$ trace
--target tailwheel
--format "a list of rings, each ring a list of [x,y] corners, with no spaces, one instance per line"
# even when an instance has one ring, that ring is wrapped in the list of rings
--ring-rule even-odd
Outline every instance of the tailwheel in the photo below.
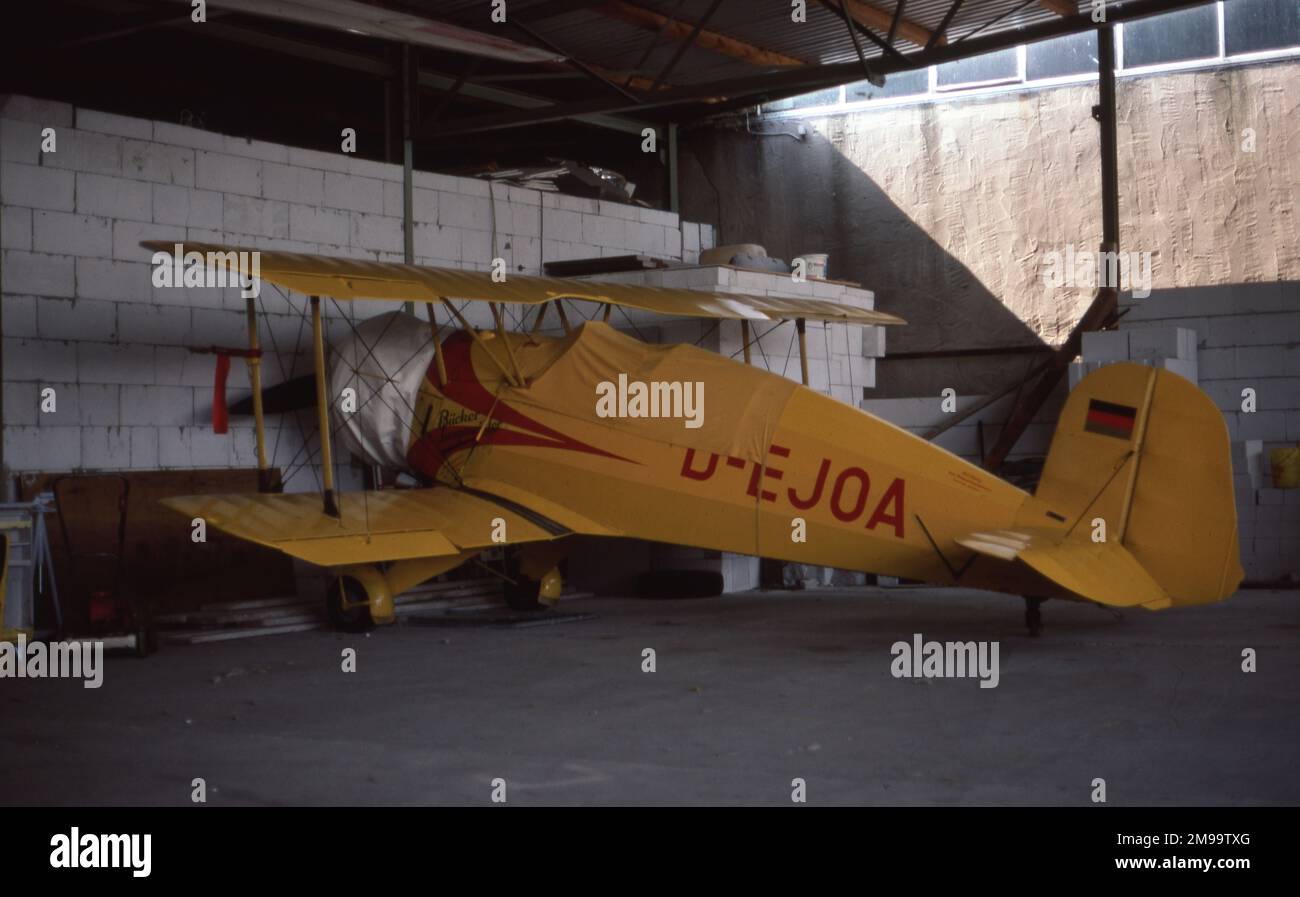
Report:
[[[1025,621],[1030,637],[1039,637],[1042,627],[1041,605],[1046,599],[1041,597],[1031,596],[1025,596],[1026,607],[1025,612]]]
[[[347,632],[364,632],[375,626],[370,610],[369,596],[364,585],[356,577],[343,575],[332,579],[325,593],[325,611],[330,624],[336,629]]]

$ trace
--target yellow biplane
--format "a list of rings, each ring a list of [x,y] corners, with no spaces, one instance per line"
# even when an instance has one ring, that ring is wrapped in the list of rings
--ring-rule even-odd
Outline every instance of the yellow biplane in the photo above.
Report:
[[[346,629],[393,621],[395,596],[498,545],[518,546],[506,593],[518,605],[557,599],[566,536],[627,537],[1023,595],[1083,599],[1118,607],[1162,608],[1221,600],[1241,581],[1227,431],[1219,411],[1195,385],[1165,370],[1130,364],[1107,365],[1079,383],[1064,406],[1039,485],[1033,495],[885,421],[748,363],[751,321],[796,321],[805,383],[804,321],[904,324],[895,316],[828,302],[641,287],[526,275],[497,282],[486,273],[261,251],[259,278],[310,297],[323,493],[204,495],[167,499],[168,506],[230,534],[334,571],[326,602],[331,621]],[[376,414],[333,411],[342,440],[406,470],[421,486],[335,494],[330,414],[339,382],[359,383],[368,396],[395,389],[399,401],[370,403]],[[744,363],[689,345],[647,345],[608,326],[609,310],[621,306],[666,314],[741,321]],[[426,303],[429,321],[393,312],[351,351],[343,380],[327,378],[320,297]],[[267,469],[254,300],[247,299],[249,362],[260,468]],[[509,331],[504,325],[504,303],[538,307],[531,331]],[[564,299],[602,302],[605,318],[570,325]],[[452,300],[488,302],[495,327],[473,328]],[[186,243],[184,250],[242,265],[241,248]],[[683,391],[699,392],[698,422],[674,413]],[[546,337],[538,329],[549,307],[558,313],[564,335]],[[435,308],[457,324],[440,338]],[[170,252],[173,244],[148,242],[148,249]]]

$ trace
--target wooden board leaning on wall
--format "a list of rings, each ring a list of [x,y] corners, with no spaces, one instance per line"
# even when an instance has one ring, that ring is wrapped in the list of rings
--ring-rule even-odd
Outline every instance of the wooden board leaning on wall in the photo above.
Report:
[[[159,612],[196,609],[203,604],[295,595],[293,563],[287,555],[224,536],[213,528],[206,531],[207,543],[194,543],[190,522],[158,503],[167,496],[257,491],[257,470],[193,470],[124,472],[130,488],[126,527],[124,583]],[[106,474],[104,479],[78,481],[76,492],[69,490],[69,534],[79,554],[114,551],[117,537],[119,487],[114,474]],[[69,561],[58,519],[52,515],[47,521],[64,607],[73,610],[74,602],[84,605],[86,589],[106,587],[111,581],[111,570],[92,569],[96,564],[85,564],[80,576]],[[57,474],[18,476],[18,491],[23,502],[48,489]],[[279,470],[272,472],[278,484]]]

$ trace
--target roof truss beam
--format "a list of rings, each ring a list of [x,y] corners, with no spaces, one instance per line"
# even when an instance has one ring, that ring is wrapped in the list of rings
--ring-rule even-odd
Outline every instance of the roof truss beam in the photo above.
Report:
[[[883,85],[883,79],[876,75],[865,58],[858,36],[860,34],[867,38],[887,56],[899,61],[905,61],[906,57],[888,41],[876,35],[874,31],[850,15],[846,4],[841,0],[823,0],[824,5],[844,19],[856,51],[869,80],[879,81],[879,85]]]
[[[1040,6],[1063,17],[1067,17],[1077,14],[1078,10],[1077,3],[1073,0],[1038,0]]]
[[[964,0],[953,0],[942,20],[938,28],[932,34],[928,42],[924,46],[925,50],[930,50],[937,46],[940,41],[946,41],[946,31],[952,20],[963,4]]]
[[[638,106],[625,105],[617,100],[585,100],[557,104],[551,109],[476,118],[450,124],[443,133],[447,136],[501,129],[572,117],[577,114],[643,111],[706,101],[722,96],[729,99],[710,104],[709,111],[718,112],[735,106],[766,102],[858,80],[862,66],[856,58],[852,62],[834,63],[675,88],[647,96]],[[873,61],[873,67],[880,75],[911,70],[1020,45],[1097,28],[1087,13],[1011,28],[930,50],[909,53],[901,60],[886,58]],[[1118,0],[1107,7],[1108,26],[1170,11],[1204,5],[1207,0]]]
[[[687,38],[680,42],[677,49],[668,62],[656,76],[651,89],[656,90],[663,84],[689,48],[695,44],[704,27],[714,14],[721,4],[722,0],[714,0],[702,17],[696,22]]]
[[[932,38],[932,32],[920,25],[901,16],[901,9],[898,17],[859,0],[843,0],[849,16],[865,28],[875,28],[888,33],[893,34],[919,46],[926,46]],[[831,6],[824,0],[819,0],[824,6]]]
[[[204,27],[204,34],[237,43],[365,73],[384,78],[397,78],[398,69],[388,62],[363,55],[255,30],[209,21]],[[555,104],[552,100],[504,88],[467,81],[457,86],[458,77],[440,73],[420,70],[417,83],[422,87],[444,92],[455,91],[465,96],[533,113]],[[645,127],[655,127],[649,123],[602,112],[584,112],[573,115],[561,115],[561,119],[570,118],[591,125],[640,135]],[[615,103],[635,107],[634,99],[616,98]],[[428,136],[426,127],[420,133]]]
[[[745,42],[711,30],[701,29],[694,39],[695,44],[704,49],[760,67],[799,67],[808,65],[807,61],[784,54],[760,48]],[[686,22],[670,18],[659,13],[621,0],[611,0],[595,10],[605,16],[648,31],[659,32],[674,40],[690,40],[695,26]]]

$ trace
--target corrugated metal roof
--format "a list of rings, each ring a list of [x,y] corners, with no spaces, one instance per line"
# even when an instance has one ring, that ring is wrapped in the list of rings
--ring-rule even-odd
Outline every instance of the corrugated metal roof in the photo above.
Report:
[[[821,53],[821,62],[844,61],[857,55],[841,15],[820,3],[813,0],[809,4],[806,24],[796,25],[789,21],[789,5],[778,2],[771,4],[771,17],[745,16],[750,24],[740,26],[756,38],[765,37],[774,49],[792,48],[800,44],[815,48]],[[965,0],[947,28],[949,40],[957,40],[1018,7],[1022,8],[1000,20],[990,30],[995,31],[1055,19],[1057,15],[1033,1],[1026,5],[1024,0]],[[911,0],[904,6],[904,19],[931,32],[938,28],[952,4],[952,0]],[[892,17],[898,4],[878,0],[870,5]],[[918,45],[899,37],[894,44],[904,53],[920,49]],[[884,51],[863,37],[863,51],[870,56],[879,55]],[[755,2],[753,8],[769,6],[764,2]],[[884,37],[884,29],[872,29]],[[657,7],[668,5],[662,0],[658,0]]]
[[[664,17],[691,28],[711,11],[715,0],[510,0],[508,13],[569,57],[622,76],[655,79],[683,46],[682,35],[664,34],[653,22]],[[853,62],[859,53],[835,0],[835,9],[818,0],[807,0],[805,22],[793,22],[791,0],[724,0],[703,25],[707,31],[733,39],[748,47],[796,59],[808,66]],[[1039,0],[963,0],[945,29],[949,56],[965,39],[986,38],[1027,26],[1058,21],[1060,17]],[[670,87],[694,87],[727,80],[739,80],[792,67],[773,65],[697,43],[684,50],[665,82]],[[469,27],[485,29],[508,27],[490,22],[491,4],[481,0],[385,0]],[[906,0],[902,21],[923,31],[915,42],[904,38],[905,28],[896,36],[895,49],[906,56],[921,52],[926,33],[937,31],[953,6],[953,0]],[[540,82],[520,88],[561,100],[592,96],[592,86],[573,80]],[[900,0],[849,0],[873,8],[882,16],[871,32],[883,41]],[[887,54],[879,44],[858,33],[863,55],[872,60]],[[618,7],[630,6],[650,14],[648,23],[627,22],[629,12],[618,13]],[[1117,7],[1142,7],[1161,0],[1123,0]],[[762,93],[762,88],[747,89],[732,101]],[[510,29],[512,39],[522,39],[520,29]]]
[[[603,4],[596,1],[551,15],[557,7],[548,0],[512,0],[507,9],[559,48],[582,61],[618,71],[633,71],[652,78],[672,56],[680,41],[622,21],[601,10]],[[790,0],[724,0],[704,27],[763,50],[769,50],[814,64],[852,61],[858,55],[840,13],[815,0],[808,0],[805,23],[792,22]],[[983,34],[1053,19],[1057,16],[1034,0],[1026,5],[1024,0],[965,0],[947,29],[950,40],[958,40],[1009,12]],[[724,77],[741,77],[764,69],[711,50],[691,48],[675,67],[671,81],[675,84],[701,83]],[[471,27],[495,27],[490,20],[491,5],[480,0],[413,0],[403,5]],[[633,5],[693,26],[708,10],[713,0],[634,0]],[[953,0],[907,0],[904,10],[904,19],[932,31],[942,22]],[[898,0],[873,0],[869,5],[892,17]],[[866,56],[878,57],[884,52],[867,38],[859,38]],[[919,50],[919,46],[899,36],[895,45],[903,54]],[[883,29],[874,29],[884,38]]]

